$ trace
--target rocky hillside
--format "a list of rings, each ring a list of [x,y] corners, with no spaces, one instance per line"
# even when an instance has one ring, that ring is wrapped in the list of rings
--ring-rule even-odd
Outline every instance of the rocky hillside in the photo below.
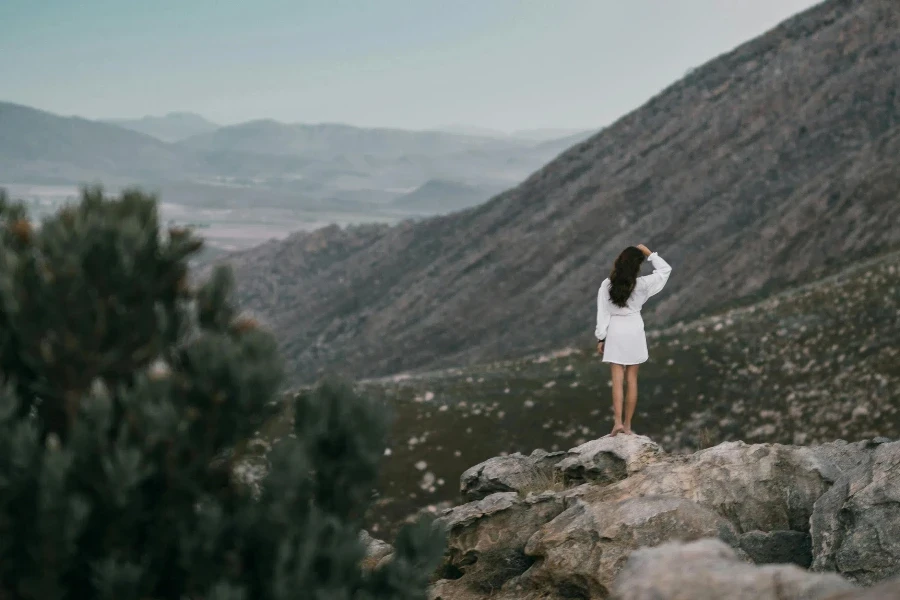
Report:
[[[468,503],[443,511],[435,522],[449,533],[449,546],[431,600],[608,599],[632,600],[719,599],[789,600],[839,598],[897,598],[900,588],[900,559],[900,443],[883,438],[852,443],[841,441],[808,447],[730,442],[686,456],[671,456],[646,436],[624,435],[593,440],[564,452],[496,457],[467,470],[460,483]],[[381,563],[390,561],[390,550],[380,545]],[[883,583],[882,587],[864,591],[856,587]]]
[[[650,361],[641,367],[639,401],[634,430],[652,437],[673,454],[683,454],[726,441],[793,444],[824,443],[835,439],[900,438],[900,253],[896,251],[862,262],[817,282],[791,289],[758,302],[659,330],[648,329]],[[612,426],[609,370],[593,352],[572,348],[512,361],[364,381],[358,384],[368,396],[383,400],[395,417],[382,466],[379,500],[368,521],[374,533],[390,537],[401,520],[418,510],[458,501],[455,483],[468,466],[498,455],[529,451],[537,446],[552,451],[563,450],[609,432]],[[286,432],[282,418],[270,423],[269,441]],[[368,238],[360,233],[353,240],[376,238],[380,230],[371,227]],[[322,264],[306,264],[301,275]]]
[[[895,0],[829,0],[694,71],[627,116],[560,156],[520,185],[478,208],[395,228],[356,244],[343,232],[318,233],[313,256],[308,255],[311,237],[303,236],[234,258],[244,301],[274,324],[298,381],[312,379],[321,368],[340,368],[355,376],[387,374],[413,368],[451,366],[520,355],[590,339],[596,289],[620,249],[642,241],[666,257],[675,269],[666,292],[647,307],[647,323],[658,326],[806,279],[900,244],[900,168],[900,8]],[[297,274],[297,264],[322,263],[322,268]]]

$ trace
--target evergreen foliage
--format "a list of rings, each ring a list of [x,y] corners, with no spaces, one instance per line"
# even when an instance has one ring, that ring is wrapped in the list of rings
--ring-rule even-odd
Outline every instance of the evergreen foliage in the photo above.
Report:
[[[188,281],[188,260],[201,248],[201,241],[185,228],[161,231],[156,199],[133,189],[111,199],[98,188],[85,190],[80,201],[34,227],[21,206],[0,193],[0,537],[0,599],[81,600],[179,599],[234,600],[280,599],[349,600],[424,598],[428,579],[442,552],[441,534],[422,521],[399,534],[393,561],[371,573],[359,567],[364,551],[358,536],[364,511],[371,497],[384,436],[383,411],[341,381],[329,380],[296,399],[294,433],[275,444],[269,456],[269,472],[257,497],[233,476],[234,447],[258,430],[279,390],[282,369],[273,338],[233,306],[231,271],[221,268],[199,287]]]

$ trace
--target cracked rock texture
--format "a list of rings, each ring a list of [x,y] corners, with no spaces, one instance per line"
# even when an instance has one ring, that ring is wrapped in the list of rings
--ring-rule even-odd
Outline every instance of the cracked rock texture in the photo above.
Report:
[[[474,498],[497,488],[509,488],[444,511],[435,522],[448,532],[449,545],[440,577],[431,590],[431,600],[598,599],[648,600],[721,598],[824,599],[839,593],[865,593],[857,588],[887,581],[900,573],[900,443],[881,439],[851,443],[840,441],[810,447],[729,442],[688,455],[670,455],[648,437],[619,435],[590,441],[564,453],[502,456],[467,470],[460,481],[463,494]],[[885,589],[896,589],[896,583],[885,583]]]

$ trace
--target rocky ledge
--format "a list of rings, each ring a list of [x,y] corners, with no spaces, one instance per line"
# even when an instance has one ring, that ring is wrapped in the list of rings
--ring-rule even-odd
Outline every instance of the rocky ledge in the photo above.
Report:
[[[900,598],[900,562],[900,443],[883,438],[852,443],[841,441],[810,447],[729,442],[688,455],[668,454],[647,436],[619,436],[596,439],[566,452],[521,454],[493,458],[464,472],[460,491],[468,503],[444,511],[434,523],[447,529],[449,543],[444,563],[431,592],[431,600],[543,600],[619,598],[623,600],[714,599],[805,599]],[[390,560],[389,549],[377,544],[378,562]]]

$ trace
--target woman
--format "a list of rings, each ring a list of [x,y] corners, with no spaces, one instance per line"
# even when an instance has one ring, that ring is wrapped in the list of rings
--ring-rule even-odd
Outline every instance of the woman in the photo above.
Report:
[[[603,281],[598,293],[598,308],[595,335],[598,341],[597,350],[603,357],[603,362],[611,363],[613,402],[615,421],[611,436],[619,433],[632,434],[631,423],[637,401],[637,382],[639,365],[649,359],[643,321],[640,312],[646,300],[663,289],[672,270],[667,262],[643,245],[627,247],[617,258],[610,276]],[[644,259],[649,259],[654,268],[652,275],[638,277]],[[623,422],[623,384],[627,379],[627,399],[625,405],[625,416]]]

